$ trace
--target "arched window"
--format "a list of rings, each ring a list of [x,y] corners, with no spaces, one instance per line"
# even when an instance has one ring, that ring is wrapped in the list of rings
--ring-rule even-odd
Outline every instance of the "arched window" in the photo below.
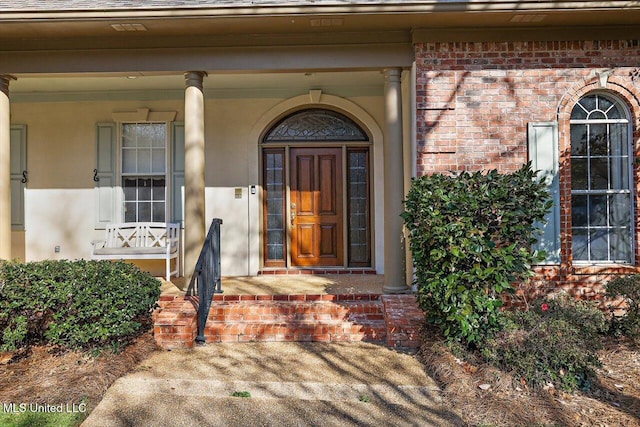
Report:
[[[573,108],[570,121],[571,155],[572,243],[573,261],[631,263],[633,259],[633,238],[632,157],[630,125],[625,108],[617,99],[598,93],[584,96]]]
[[[290,115],[275,124],[268,132],[263,140],[265,143],[274,142],[289,142],[293,141],[298,142],[304,141],[331,142],[341,142],[368,141],[369,139],[364,131],[354,122],[346,116],[330,110],[313,108],[297,112]]]

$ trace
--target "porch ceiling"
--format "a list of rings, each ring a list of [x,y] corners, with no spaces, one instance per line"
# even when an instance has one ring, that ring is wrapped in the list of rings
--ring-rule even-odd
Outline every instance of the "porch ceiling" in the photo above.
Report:
[[[127,91],[184,91],[185,83],[183,74],[162,75],[137,72],[117,75],[107,74],[73,74],[57,76],[34,74],[18,75],[18,79],[10,84],[12,95],[77,93]],[[273,73],[250,74],[246,73],[230,74],[212,74],[205,78],[205,92],[225,90],[224,92],[262,90],[266,88],[279,88],[286,87],[291,90],[298,88],[305,91],[308,87],[325,88],[348,87],[383,87],[383,75],[378,71],[354,71],[352,72]]]

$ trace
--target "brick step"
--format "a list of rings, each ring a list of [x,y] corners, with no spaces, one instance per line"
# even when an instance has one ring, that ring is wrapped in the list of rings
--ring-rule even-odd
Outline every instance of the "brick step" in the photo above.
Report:
[[[353,301],[309,301],[293,300],[289,301],[271,300],[253,300],[255,301],[213,302],[205,328],[205,339],[209,342],[293,341],[312,341],[319,342],[342,341],[360,341],[383,342],[387,334],[382,305],[379,300]]]
[[[214,295],[208,319],[205,325],[205,338],[207,342],[294,341],[365,341],[384,344],[390,347],[414,348],[420,345],[419,331],[425,317],[417,306],[414,295],[223,295]],[[159,300],[160,309],[154,313],[154,333],[157,344],[164,349],[193,347],[197,327],[197,297],[173,297]]]
[[[384,343],[386,335],[386,327],[383,319],[382,321],[359,324],[335,321],[331,322],[292,322],[288,323],[266,322],[243,322],[225,323],[219,322],[207,323],[204,334],[207,342],[256,342],[260,341],[287,342],[293,341],[302,342],[356,342],[360,341]]]
[[[383,321],[384,317],[382,304],[378,301],[354,302],[304,302],[292,301],[288,302],[276,301],[252,301],[250,302],[213,302],[208,317],[208,321],[225,322],[291,322],[344,320],[355,321]]]

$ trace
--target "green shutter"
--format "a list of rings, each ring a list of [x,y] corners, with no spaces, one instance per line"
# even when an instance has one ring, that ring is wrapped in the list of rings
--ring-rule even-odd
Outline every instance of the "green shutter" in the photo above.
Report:
[[[185,160],[184,148],[185,144],[184,127],[184,123],[172,123],[171,153],[171,194],[172,192],[171,202],[172,222],[177,222],[183,225],[184,197],[184,182]]]
[[[553,206],[546,217],[546,224],[535,224],[541,229],[542,233],[533,249],[546,251],[547,255],[544,264],[558,264],[560,260],[560,217],[559,186],[558,135],[558,127],[557,122],[528,123],[528,137],[529,159],[532,163],[532,169],[540,171],[538,177],[546,182],[553,201]]]
[[[27,173],[26,154],[26,125],[16,125],[10,127],[10,178],[11,200],[11,224],[12,230],[24,230],[25,226],[25,194],[26,184],[28,177]]]
[[[94,185],[96,197],[96,201],[95,224],[96,228],[105,228],[106,224],[116,222],[116,189],[117,185],[116,180],[116,125],[113,123],[97,123],[96,142],[96,167],[94,170]]]

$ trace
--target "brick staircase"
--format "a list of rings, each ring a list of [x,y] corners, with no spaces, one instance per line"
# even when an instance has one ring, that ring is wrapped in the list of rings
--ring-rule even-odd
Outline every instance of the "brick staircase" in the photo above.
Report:
[[[215,295],[205,327],[206,343],[223,342],[287,341],[342,342],[364,341],[382,344],[392,347],[417,347],[419,343],[419,329],[425,316],[418,308],[413,295],[391,295],[347,294],[343,295]],[[197,328],[196,311],[197,299],[186,297],[161,297],[159,304],[161,308],[155,315],[154,333],[157,344],[163,348],[188,348],[193,346]]]

